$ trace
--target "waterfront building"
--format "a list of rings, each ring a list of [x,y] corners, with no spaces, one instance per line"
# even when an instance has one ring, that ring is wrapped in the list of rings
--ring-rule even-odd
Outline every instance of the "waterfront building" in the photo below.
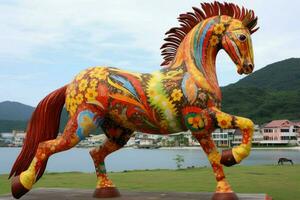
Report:
[[[292,122],[288,120],[274,120],[267,124],[262,128],[263,137],[263,141],[261,141],[261,144],[268,145],[296,145],[297,143],[297,139],[300,127],[300,125],[296,123]]]
[[[142,132],[136,132],[135,135],[135,145],[139,148],[152,148],[156,146],[156,141],[158,140],[159,136],[157,135],[141,133]]]
[[[14,130],[12,132],[14,140],[13,138],[13,145],[19,147],[21,147],[23,144],[24,138],[25,140],[26,132],[22,131]]]
[[[12,146],[13,144],[13,140],[14,138],[12,133],[2,132],[4,133],[0,133],[0,146]]]
[[[297,145],[300,146],[300,121],[296,121],[298,122],[295,122],[296,126],[297,140]]]
[[[127,142],[125,146],[128,147],[132,147],[136,145],[136,143],[135,136],[132,136]]]
[[[215,143],[218,147],[231,147],[233,144],[233,137],[235,130],[236,129],[217,129],[212,133],[212,137]]]

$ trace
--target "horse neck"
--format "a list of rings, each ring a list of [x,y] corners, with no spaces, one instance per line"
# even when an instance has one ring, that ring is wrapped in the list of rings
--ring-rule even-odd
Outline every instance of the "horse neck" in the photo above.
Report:
[[[197,86],[210,92],[215,94],[218,99],[221,100],[221,92],[219,86],[217,77],[216,72],[215,62],[218,51],[220,50],[219,45],[214,46],[210,45],[210,40],[212,36],[214,25],[216,22],[216,17],[214,18],[210,18],[202,22],[195,26],[185,38],[179,47],[177,51],[176,57],[170,67],[175,69],[180,66],[185,65],[187,73],[190,73],[196,83]]]

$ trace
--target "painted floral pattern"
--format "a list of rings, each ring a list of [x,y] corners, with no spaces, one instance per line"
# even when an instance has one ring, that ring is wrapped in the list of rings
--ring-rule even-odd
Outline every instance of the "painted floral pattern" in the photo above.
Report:
[[[171,64],[162,70],[147,74],[129,72],[114,68],[101,66],[88,68],[79,73],[67,87],[66,91],[65,106],[70,115],[70,119],[62,135],[53,140],[45,141],[40,143],[34,158],[28,169],[20,174],[21,184],[29,190],[35,181],[36,177],[44,162],[54,153],[65,150],[74,146],[80,141],[89,136],[90,132],[98,127],[102,128],[107,137],[106,141],[99,147],[90,152],[94,162],[98,180],[97,188],[115,187],[107,175],[104,160],[106,156],[124,146],[135,130],[147,133],[164,134],[176,133],[182,131],[190,130],[195,138],[199,141],[211,164],[217,181],[217,192],[232,192],[230,186],[226,181],[221,162],[222,156],[218,151],[211,137],[212,131],[217,128],[227,129],[232,128],[239,128],[243,135],[242,144],[233,148],[231,152],[233,158],[237,164],[249,155],[253,131],[253,124],[251,120],[227,114],[220,110],[221,94],[214,67],[216,55],[223,42],[223,38],[228,40],[227,36],[231,31],[243,28],[243,22],[231,18],[227,16],[209,18],[209,23],[199,23],[197,31],[193,31],[187,40],[183,40],[184,44],[179,46],[176,52],[177,56]],[[234,48],[228,48],[226,52],[234,54],[237,48],[241,49],[243,55],[247,49],[245,45],[241,48],[238,42]],[[246,55],[251,55],[252,50]],[[201,33],[207,35],[195,35]]]

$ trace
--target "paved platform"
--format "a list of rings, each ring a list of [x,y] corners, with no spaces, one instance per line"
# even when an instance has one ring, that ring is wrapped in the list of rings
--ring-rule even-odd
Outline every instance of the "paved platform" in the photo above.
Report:
[[[39,189],[34,189],[21,198],[21,200],[96,200],[96,198],[92,198],[93,190],[85,189],[71,189],[49,188],[37,188]],[[210,200],[213,194],[214,193],[207,193],[173,192],[147,192],[125,191],[120,191],[122,196],[121,197],[113,198],[115,200]],[[266,194],[237,194],[240,200],[270,200]],[[5,196],[0,196],[0,200],[10,200],[15,199],[10,195],[3,195]],[[102,198],[103,200],[106,199],[108,200],[108,198]]]

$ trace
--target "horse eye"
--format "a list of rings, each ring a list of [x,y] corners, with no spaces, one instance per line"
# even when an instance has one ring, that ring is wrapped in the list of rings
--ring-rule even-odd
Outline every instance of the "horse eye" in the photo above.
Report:
[[[240,34],[238,37],[238,39],[242,42],[244,42],[246,40],[246,36],[244,34]]]

